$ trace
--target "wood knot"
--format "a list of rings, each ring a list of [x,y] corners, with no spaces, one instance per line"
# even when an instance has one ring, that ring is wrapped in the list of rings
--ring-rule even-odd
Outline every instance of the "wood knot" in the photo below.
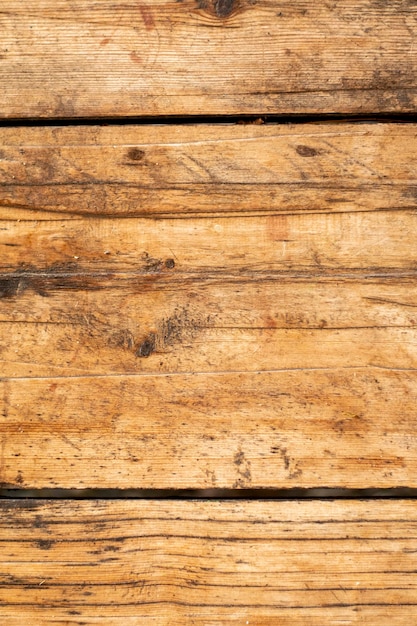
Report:
[[[319,151],[316,149],[310,146],[300,144],[296,146],[296,151],[300,156],[307,157],[313,157],[318,155]]]
[[[198,8],[202,10],[206,15],[216,19],[216,23],[219,19],[223,22],[243,11],[245,0],[197,0],[198,4]],[[249,0],[248,4],[254,4],[256,0]]]
[[[148,358],[154,351],[156,346],[156,337],[154,333],[151,333],[140,345],[136,351],[136,357]]]
[[[139,161],[143,159],[145,155],[144,151],[136,147],[132,147],[127,151],[127,155],[126,155],[129,160],[135,161]]]
[[[215,14],[220,18],[225,18],[229,17],[234,12],[236,3],[235,0],[215,0],[213,5]]]

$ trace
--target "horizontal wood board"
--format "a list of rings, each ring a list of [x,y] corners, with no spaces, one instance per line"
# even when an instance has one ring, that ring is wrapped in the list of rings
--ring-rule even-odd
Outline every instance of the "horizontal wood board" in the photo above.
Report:
[[[373,624],[407,626],[415,622],[417,615],[417,523],[415,502],[402,501],[253,502],[243,501],[50,501],[0,501],[0,617],[4,626],[56,624],[81,625],[93,624],[218,625],[223,624],[298,625]]]
[[[3,487],[126,488],[417,487],[416,424],[417,389],[416,126],[400,124],[318,124],[310,125],[2,129],[0,172],[0,343],[1,354],[0,483]]]
[[[358,114],[415,112],[417,100],[417,58],[415,44],[417,33],[417,6],[413,0],[347,0],[343,2],[298,0],[198,0],[125,2],[110,0],[2,0],[0,10],[1,45],[0,50],[1,118],[54,118],[242,114],[318,114],[329,113]]]
[[[417,157],[417,124],[353,123],[330,123],[243,125],[229,124],[113,126],[2,128],[0,132],[0,198],[1,216],[29,220],[75,218],[82,216],[115,217],[183,217],[209,215],[275,214],[386,211],[415,208],[417,193],[416,161]]]

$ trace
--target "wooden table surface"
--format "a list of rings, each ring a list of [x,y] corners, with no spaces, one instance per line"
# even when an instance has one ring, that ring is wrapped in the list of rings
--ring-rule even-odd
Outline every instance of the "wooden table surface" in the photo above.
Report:
[[[417,4],[412,0],[316,0],[193,0],[130,2],[103,0],[2,0],[0,8],[0,523],[0,623],[6,626],[97,625],[365,625],[410,626],[417,622],[417,64]]]

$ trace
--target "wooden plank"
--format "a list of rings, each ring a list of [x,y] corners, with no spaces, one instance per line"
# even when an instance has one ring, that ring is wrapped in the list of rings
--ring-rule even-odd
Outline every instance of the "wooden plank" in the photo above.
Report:
[[[157,216],[174,217],[216,215],[322,213],[387,210],[415,208],[416,194],[417,126],[413,124],[327,124],[298,125],[214,125],[24,128],[1,128],[0,133],[0,216],[6,218],[31,219],[76,218],[81,215],[131,217]]]
[[[197,488],[202,487],[364,487],[417,486],[413,428],[417,390],[415,225],[416,125],[319,125],[308,126],[132,128],[4,129],[0,221],[0,345],[1,351],[0,484],[11,487]],[[149,151],[149,165],[132,168],[122,160],[131,152]],[[190,191],[187,205],[164,202],[179,184]],[[93,210],[76,187],[86,178],[98,198]],[[222,188],[237,188],[245,179],[244,192],[218,206]],[[151,201],[138,206],[133,182],[153,195]],[[200,212],[201,172],[217,168],[205,182],[205,205]],[[303,188],[304,200],[290,207],[290,188]],[[255,191],[240,211],[240,199],[251,186]],[[110,198],[107,191],[115,183],[125,194]],[[159,188],[150,172],[160,163]],[[325,202],[316,198],[317,190],[330,194]],[[197,159],[197,171],[183,166]],[[271,197],[261,189],[275,187]]]
[[[416,19],[417,9],[414,0],[326,2],[258,0],[203,0],[126,2],[75,0],[2,0],[0,13],[2,38],[1,54],[2,118],[62,118],[112,116],[304,113],[338,112],[342,113],[401,112],[415,111],[417,98],[416,85],[417,65],[413,46],[417,34]]]
[[[338,276],[330,279],[305,278],[300,281],[274,279],[240,280],[236,285],[232,280],[201,285],[202,281],[187,285],[175,283],[160,285],[158,289],[150,288],[138,281],[130,281],[123,286],[99,284],[98,292],[82,286],[84,275],[76,277],[70,275],[56,279],[35,279],[47,288],[34,294],[30,287],[25,291],[25,277],[5,280],[6,284],[20,285],[11,296],[0,299],[0,335],[2,375],[11,378],[161,374],[231,372],[258,372],[262,370],[332,368],[361,368],[414,369],[417,364],[417,289],[415,279],[371,279],[357,277],[347,280]],[[71,285],[72,279],[78,282],[74,289]]]
[[[2,486],[11,488],[50,487],[83,488],[188,488],[343,487],[353,488],[406,486],[417,487],[416,437],[414,428],[417,397],[417,377],[415,369],[375,367],[305,368],[280,371],[200,374],[87,376],[10,379],[1,381],[2,417],[0,466]]]
[[[415,503],[404,501],[285,502],[211,501],[77,501],[46,502],[30,501],[1,502],[0,531],[0,614],[3,624],[10,626],[28,622],[32,624],[185,624],[312,624],[316,626],[359,623],[406,626],[416,621],[417,521]]]

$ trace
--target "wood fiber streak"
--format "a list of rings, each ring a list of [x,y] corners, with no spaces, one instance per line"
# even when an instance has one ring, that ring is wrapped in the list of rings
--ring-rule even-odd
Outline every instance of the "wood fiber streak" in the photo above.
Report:
[[[0,617],[4,626],[16,626],[21,623],[87,625],[145,624],[168,625],[274,624],[327,626],[338,624],[377,623],[383,625],[408,626],[416,620],[417,519],[414,503],[405,501],[285,502],[198,502],[128,501],[44,502],[14,500],[0,503]]]
[[[321,124],[293,126],[240,126],[2,129],[0,236],[0,483],[3,487],[130,488],[380,487],[417,486],[415,408],[417,400],[416,125]],[[187,200],[177,206],[175,192],[180,185]],[[230,187],[244,190],[238,195],[221,196]],[[85,183],[92,193],[84,196],[77,187]],[[119,197],[107,195],[115,185]]]
[[[321,0],[313,3],[303,0],[202,0],[125,2],[81,0],[2,0],[0,14],[2,38],[0,50],[2,94],[1,117],[6,118],[73,118],[77,117],[289,113],[329,113],[407,112],[415,110],[417,67],[415,49],[417,7],[413,0],[350,0],[340,3]]]

